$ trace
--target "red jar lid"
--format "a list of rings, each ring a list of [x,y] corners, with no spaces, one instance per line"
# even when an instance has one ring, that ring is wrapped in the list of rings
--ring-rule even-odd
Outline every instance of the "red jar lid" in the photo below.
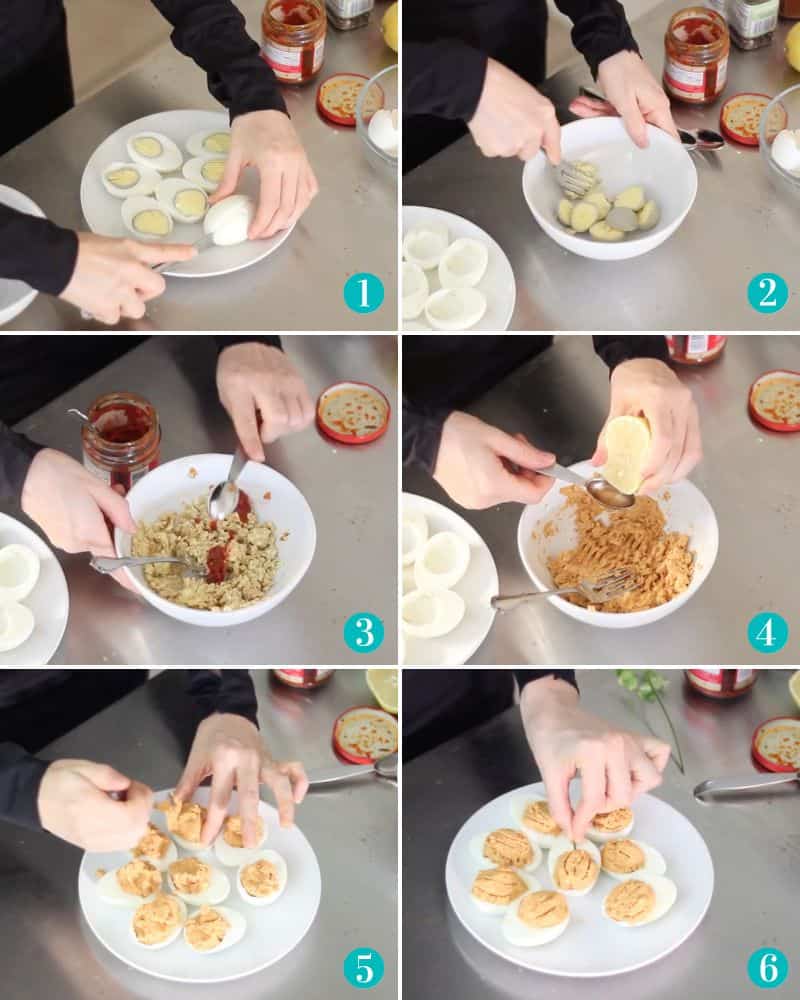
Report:
[[[780,369],[763,373],[754,381],[749,390],[748,405],[749,412],[753,419],[770,430],[787,433],[800,431],[800,372]]]
[[[766,94],[748,92],[734,95],[723,104],[720,114],[720,127],[724,135],[732,141],[749,146],[759,146],[759,139],[761,118],[772,98]],[[773,108],[767,130],[767,138],[770,140],[787,125],[788,118],[785,108],[779,104]]]
[[[752,755],[761,766],[770,771],[788,773],[800,770],[800,718],[780,716],[765,721],[758,726],[754,732],[752,740]]]
[[[317,92],[317,108],[320,114],[335,125],[347,127],[356,127],[355,111],[360,93],[369,78],[362,74],[352,73],[339,73],[328,78],[319,85]],[[385,99],[382,89],[374,84],[369,108],[364,109],[370,115],[382,107]]]
[[[321,432],[330,438],[344,444],[355,445],[368,443],[377,439],[385,433],[390,420],[391,408],[387,397],[377,388],[367,383],[343,381],[334,384],[323,390],[317,402],[317,424]]]
[[[332,741],[334,751],[341,758],[351,763],[360,764],[369,764],[398,751],[398,726],[397,719],[385,710],[370,706],[355,706],[344,711],[334,722]]]

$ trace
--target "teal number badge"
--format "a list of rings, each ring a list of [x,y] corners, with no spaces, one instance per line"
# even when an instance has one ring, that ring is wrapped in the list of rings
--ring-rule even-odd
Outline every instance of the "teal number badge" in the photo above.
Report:
[[[376,650],[382,645],[384,638],[384,626],[382,620],[373,614],[364,612],[352,615],[346,622],[344,628],[344,641],[351,650],[358,653],[370,653]]]
[[[771,612],[763,612],[753,616],[748,625],[748,639],[752,647],[759,652],[766,654],[773,654],[778,652],[788,643],[789,629],[787,622],[781,615]]]
[[[345,283],[343,291],[345,304],[353,311],[364,314],[373,312],[381,306],[384,300],[384,286],[380,279],[374,274],[366,272],[352,275]]]
[[[748,975],[752,983],[760,988],[771,989],[781,986],[788,979],[789,969],[788,960],[781,950],[770,948],[761,948],[752,953],[748,961]]]
[[[343,972],[345,979],[354,987],[358,989],[368,989],[374,987],[382,980],[384,973],[384,962],[380,953],[373,949],[365,948],[358,948],[348,954],[344,961]]]
[[[749,283],[747,291],[749,304],[757,311],[764,314],[770,314],[778,312],[786,305],[789,295],[787,283],[780,275],[766,272],[755,276]]]

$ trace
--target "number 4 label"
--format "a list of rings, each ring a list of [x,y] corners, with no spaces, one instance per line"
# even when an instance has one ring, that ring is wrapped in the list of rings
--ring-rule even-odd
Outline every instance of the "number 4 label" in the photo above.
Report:
[[[783,649],[788,640],[789,631],[787,622],[781,615],[771,612],[762,612],[751,619],[748,625],[748,640],[754,649],[765,654],[773,654]]]
[[[384,973],[384,964],[381,954],[374,949],[364,948],[359,948],[350,952],[345,959],[343,966],[343,974],[348,983],[358,989],[368,989],[374,987],[382,980]]]

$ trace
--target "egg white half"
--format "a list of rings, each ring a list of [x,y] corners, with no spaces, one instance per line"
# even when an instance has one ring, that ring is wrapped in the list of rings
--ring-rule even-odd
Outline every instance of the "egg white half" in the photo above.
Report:
[[[130,160],[139,165],[152,168],[161,173],[169,173],[180,168],[183,162],[183,155],[175,142],[165,135],[157,132],[142,132],[131,136],[126,143],[126,148]],[[153,140],[161,146],[160,151],[155,155],[148,155],[137,149],[137,143],[141,140]]]
[[[264,906],[273,904],[285,891],[288,879],[288,869],[285,859],[274,850],[267,849],[259,852],[253,861],[240,865],[237,871],[237,889],[242,900],[252,906]],[[279,886],[277,890],[269,896],[261,897],[256,897],[249,895],[242,885],[241,876],[243,868],[252,863],[262,859],[274,864],[278,872]]]
[[[560,892],[566,896],[583,896],[589,893],[595,886],[597,879],[585,889],[575,890],[564,889],[558,885],[555,879],[555,871],[558,860],[564,853],[568,853],[575,849],[585,851],[591,856],[598,866],[598,878],[601,862],[600,852],[596,845],[587,840],[578,841],[573,848],[573,842],[564,836],[558,836],[554,841],[550,848],[548,856],[548,870],[555,890]]]
[[[247,929],[247,921],[243,914],[224,906],[213,906],[215,910],[228,920],[230,926],[221,943],[215,948],[208,951],[199,951],[193,948],[189,943],[184,926],[184,941],[194,954],[203,956],[220,952],[233,946],[241,941]]]
[[[539,928],[531,927],[519,918],[519,909],[521,902],[531,893],[526,893],[514,902],[506,911],[501,928],[502,934],[510,944],[519,947],[531,947],[540,946],[551,942],[563,934],[570,922],[569,912],[562,922],[551,927]]]
[[[415,562],[415,578],[419,589],[426,591],[451,590],[463,577],[469,566],[471,555],[469,543],[454,531],[441,531],[429,537],[418,552]]]
[[[636,880],[648,883],[652,886],[655,892],[655,905],[653,911],[642,921],[638,923],[630,923],[613,920],[608,914],[606,908],[609,893],[603,898],[602,911],[604,916],[613,923],[620,927],[633,928],[644,926],[661,918],[671,909],[677,898],[677,886],[672,880],[664,876],[647,873],[637,873],[622,881]]]
[[[449,233],[446,224],[435,220],[418,225],[408,230],[404,238],[402,247],[404,259],[416,264],[424,270],[430,270],[437,267],[449,243]]]
[[[484,855],[484,844],[487,837],[494,831],[489,829],[483,833],[470,839],[470,851],[474,859],[478,861],[484,867],[493,867],[494,863]],[[539,867],[543,859],[543,854],[542,850],[533,840],[526,831],[521,831],[529,842],[533,852],[533,859],[531,863],[518,870],[532,873]]]
[[[159,950],[166,947],[174,942],[181,933],[184,924],[188,916],[188,912],[184,903],[180,900],[178,900],[181,911],[181,921],[164,941],[154,944],[145,944],[138,939],[134,931],[133,916],[129,925],[129,933],[135,944],[139,947],[145,948],[149,950]]]
[[[586,837],[590,840],[596,843],[605,843],[613,840],[626,839],[634,827],[635,817],[625,827],[618,831],[612,832],[600,830],[593,827],[591,822],[586,832]]]
[[[230,881],[226,873],[220,869],[210,865],[210,883],[207,889],[196,894],[184,893],[179,891],[175,885],[169,872],[167,872],[167,881],[170,893],[187,903],[195,906],[214,905],[224,902],[230,894],[231,888]]]
[[[488,265],[488,250],[485,244],[474,239],[462,238],[454,241],[443,254],[438,266],[438,276],[442,288],[475,287],[483,277]]]
[[[22,645],[31,635],[35,627],[35,616],[27,606],[13,602],[0,606],[0,652],[7,652],[15,649]]]
[[[406,635],[418,638],[437,638],[452,632],[461,622],[467,609],[462,597],[454,591],[443,590],[428,592],[417,589],[404,595],[401,602],[402,626]]]
[[[629,839],[644,852],[644,866],[631,873],[622,874],[613,872],[603,866],[602,870],[611,877],[619,881],[623,881],[629,878],[636,878],[642,873],[657,875],[664,875],[666,871],[666,863],[662,854],[656,849],[641,841],[620,837],[619,839]]]
[[[402,267],[402,316],[404,320],[414,320],[422,313],[430,292],[428,280],[424,270],[416,262],[404,261]]]
[[[410,511],[404,510],[402,514],[402,560],[404,567],[413,564],[421,552],[429,536],[429,527],[425,515],[420,511]]]
[[[493,904],[475,897],[472,893],[470,883],[469,892],[470,898],[475,906],[482,912],[494,915],[500,915],[506,913],[512,904]],[[518,871],[517,873],[526,886],[528,891],[539,891],[542,887],[540,883],[531,875],[527,873]]]
[[[21,602],[32,592],[38,580],[40,571],[40,561],[38,555],[28,545],[13,543],[0,548],[0,605]]]
[[[114,906],[129,908],[134,910],[144,903],[150,902],[162,891],[161,887],[153,893],[145,897],[138,896],[124,892],[117,881],[116,875],[120,868],[115,868],[101,877],[97,883],[97,890],[102,900]]]
[[[482,319],[487,307],[486,295],[474,287],[458,287],[456,288],[443,288],[433,293],[428,299],[425,306],[425,318],[433,329],[445,332],[456,332],[470,329]]]
[[[517,796],[511,799],[510,806],[510,811],[513,822],[528,835],[533,842],[544,848],[549,849],[561,834],[548,834],[542,833],[526,825],[523,821],[524,813],[528,804],[532,802],[542,801],[547,802],[544,797],[533,795]]]

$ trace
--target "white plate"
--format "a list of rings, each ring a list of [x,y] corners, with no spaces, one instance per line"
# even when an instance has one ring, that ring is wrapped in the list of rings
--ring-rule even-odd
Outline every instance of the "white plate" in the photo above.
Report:
[[[321,875],[315,852],[298,827],[281,830],[276,809],[261,801],[259,810],[267,825],[268,833],[264,847],[275,850],[286,859],[288,874],[287,886],[280,898],[270,906],[251,906],[242,900],[236,889],[237,868],[221,866],[213,851],[201,856],[225,871],[231,881],[231,893],[222,905],[243,914],[248,924],[242,942],[217,954],[195,954],[181,936],[163,949],[149,950],[136,944],[128,930],[134,911],[104,903],[97,891],[97,868],[111,870],[132,859],[128,852],[84,853],[78,876],[78,892],[83,915],[96,937],[116,957],[130,966],[158,978],[187,983],[217,983],[237,979],[262,970],[280,960],[298,945],[314,921],[321,899]],[[193,801],[208,805],[209,788],[200,788],[194,794]],[[150,820],[166,832],[165,814],[154,810]],[[229,810],[230,815],[238,813],[238,798],[234,791]],[[156,802],[167,798],[170,790],[156,792]],[[178,847],[179,857],[192,856]],[[190,915],[197,910],[190,907]]]
[[[495,563],[488,547],[479,534],[459,515],[445,506],[425,497],[403,492],[403,510],[419,510],[426,515],[429,527],[429,536],[442,531],[452,531],[465,539],[470,545],[470,562],[466,574],[453,589],[464,599],[466,606],[465,614],[460,624],[450,634],[434,639],[405,637],[405,664],[416,666],[456,666],[468,662],[484,640],[494,621],[495,611],[488,602],[499,590],[499,581]]]
[[[635,823],[632,836],[660,850],[667,862],[667,875],[679,888],[674,907],[660,920],[639,928],[618,927],[602,915],[602,898],[618,883],[602,871],[594,889],[584,897],[569,896],[570,924],[559,938],[544,946],[525,948],[511,946],[501,934],[502,916],[481,913],[470,899],[471,882],[480,866],[470,851],[470,839],[493,828],[513,826],[510,810],[510,799],[520,795],[546,795],[542,781],[507,793],[489,802],[469,818],[453,840],[446,862],[446,888],[451,905],[465,929],[491,951],[520,966],[552,975],[587,978],[614,975],[638,969],[664,957],[682,944],[700,924],[710,904],[714,885],[713,863],[706,844],[694,826],[672,806],[651,795],[641,796],[634,805]],[[533,875],[544,889],[554,889],[545,863]],[[578,799],[579,783],[574,781],[570,790],[573,803]]]
[[[37,296],[38,292],[22,281],[10,280],[0,277],[0,326],[9,322],[23,311],[33,300]],[[19,211],[41,218],[45,217],[43,211],[30,198],[13,188],[0,184],[0,203]]]
[[[280,564],[272,587],[263,600],[233,611],[210,611],[185,607],[162,598],[146,584],[142,569],[125,569],[138,590],[151,605],[169,616],[190,624],[212,627],[227,627],[255,619],[274,608],[289,596],[308,570],[315,551],[316,531],[313,514],[305,498],[291,482],[273,469],[260,463],[248,462],[237,483],[250,497],[253,510],[260,521],[274,521],[277,531]],[[153,522],[166,513],[180,511],[184,505],[208,493],[208,488],[226,479],[232,459],[231,455],[208,454],[189,456],[161,465],[140,479],[126,496],[135,521]],[[115,548],[119,556],[130,556],[131,537],[115,528]],[[288,532],[288,536],[281,542],[281,536]]]
[[[40,559],[40,573],[34,590],[22,603],[32,611],[35,617],[35,625],[33,633],[22,645],[11,651],[0,653],[0,667],[21,667],[42,666],[48,663],[57,649],[65,632],[69,614],[69,593],[64,573],[54,553],[39,536],[25,525],[0,511],[0,548],[13,543],[25,544],[34,550]]]
[[[452,213],[437,209],[417,206],[403,206],[403,235],[410,229],[427,221],[433,220],[447,225],[451,244],[455,239],[466,238],[475,239],[487,245],[489,256],[486,272],[476,287],[487,296],[487,309],[480,322],[470,328],[470,332],[486,331],[495,332],[507,330],[510,324],[515,306],[516,290],[514,275],[509,259],[496,241],[480,227],[466,219]],[[437,271],[433,269],[425,272],[428,279],[431,294],[440,288]],[[415,322],[426,326],[424,312]]]
[[[710,573],[717,556],[719,538],[717,521],[712,507],[702,492],[688,480],[683,480],[662,489],[655,497],[666,517],[665,530],[682,532],[689,536],[689,548],[695,555],[693,576],[688,588],[670,601],[655,608],[625,613],[613,613],[589,610],[556,596],[545,598],[560,611],[587,624],[608,628],[630,628],[649,624],[669,615],[686,603],[700,588]],[[518,550],[524,567],[538,590],[546,590],[555,587],[546,563],[550,557],[574,546],[577,541],[572,510],[568,507],[560,491],[566,484],[558,481],[538,504],[526,506],[521,514],[517,534]],[[587,478],[597,471],[589,460],[569,467]],[[540,529],[548,522],[552,522],[556,530],[546,534]]]
[[[134,238],[123,223],[121,213],[122,200],[108,194],[101,183],[101,171],[112,161],[127,161],[126,140],[140,131],[157,131],[176,141],[184,156],[184,161],[190,157],[185,148],[186,140],[196,131],[229,127],[228,113],[188,109],[162,112],[143,117],[120,128],[102,142],[88,160],[81,179],[80,196],[82,211],[88,225],[93,232],[108,236]],[[291,228],[265,240],[249,241],[237,246],[211,248],[190,261],[172,265],[164,274],[185,277],[208,277],[231,273],[255,263],[275,251],[291,233]],[[188,224],[176,222],[167,242],[178,243],[194,243],[203,237],[202,223]],[[258,178],[252,170],[247,170],[237,190],[258,200]],[[179,170],[162,176],[183,176]]]

